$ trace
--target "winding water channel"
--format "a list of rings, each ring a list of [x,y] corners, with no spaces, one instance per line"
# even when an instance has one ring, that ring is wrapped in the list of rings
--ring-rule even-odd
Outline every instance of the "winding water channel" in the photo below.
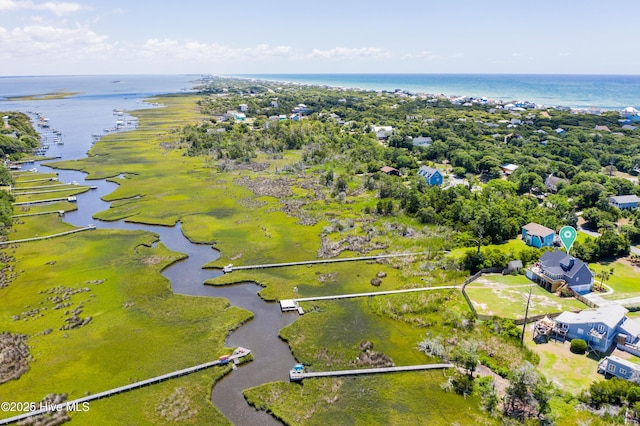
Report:
[[[34,166],[40,171],[55,171],[62,182],[77,182],[83,185],[97,186],[97,189],[78,195],[78,211],[65,213],[65,221],[80,228],[92,223],[99,228],[149,231],[159,235],[160,241],[171,250],[187,254],[188,258],[174,264],[164,270],[163,275],[169,279],[174,292],[186,295],[227,298],[231,304],[249,310],[254,314],[254,318],[230,334],[227,339],[227,346],[243,346],[252,350],[255,359],[233,371],[214,386],[211,397],[213,403],[236,425],[267,425],[280,423],[268,414],[255,410],[246,403],[242,391],[246,388],[269,382],[287,380],[289,370],[295,361],[288,347],[278,336],[278,331],[295,320],[298,314],[282,314],[278,304],[264,302],[257,294],[261,287],[253,283],[221,287],[206,286],[202,283],[207,279],[219,275],[219,271],[202,269],[203,265],[219,257],[219,253],[210,246],[190,243],[184,236],[179,225],[173,227],[151,226],[122,221],[104,222],[92,218],[95,213],[109,208],[109,204],[100,198],[114,191],[117,184],[101,180],[85,181],[85,173],[75,171],[51,169],[37,162]],[[37,111],[48,117],[52,126],[61,131],[66,145],[53,145],[47,155],[61,155],[65,159],[83,158],[91,145],[91,136],[115,124],[112,108],[141,109],[140,97],[121,95],[110,98],[107,105],[104,96],[94,102],[86,98],[71,98],[51,101],[7,102],[0,103],[1,110]]]

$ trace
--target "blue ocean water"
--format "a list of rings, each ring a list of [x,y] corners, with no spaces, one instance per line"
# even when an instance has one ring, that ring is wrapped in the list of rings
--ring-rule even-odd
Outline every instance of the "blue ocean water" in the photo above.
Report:
[[[238,75],[238,77],[353,88],[379,91],[401,89],[415,93],[442,94],[449,96],[460,96],[485,97],[489,99],[507,101],[527,101],[550,106],[562,106],[576,108],[584,108],[595,107],[607,110],[618,110],[630,106],[640,109],[640,75],[524,75],[490,74],[262,74]]]

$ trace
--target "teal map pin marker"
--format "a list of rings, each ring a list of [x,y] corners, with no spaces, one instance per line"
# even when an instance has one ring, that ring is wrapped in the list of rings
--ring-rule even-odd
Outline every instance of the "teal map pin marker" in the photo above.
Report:
[[[568,254],[570,250],[577,237],[577,233],[576,229],[570,226],[565,226],[561,228],[559,233],[560,239],[565,248]]]

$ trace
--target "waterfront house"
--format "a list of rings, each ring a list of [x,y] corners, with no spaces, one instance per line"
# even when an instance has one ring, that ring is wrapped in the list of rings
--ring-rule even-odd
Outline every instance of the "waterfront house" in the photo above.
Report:
[[[604,359],[599,362],[597,372],[607,377],[614,376],[626,380],[630,380],[636,377],[640,377],[640,365],[613,355],[604,358]]]
[[[637,208],[639,204],[640,200],[639,196],[633,195],[624,195],[620,196],[615,196],[609,197],[609,203],[613,206],[621,210],[631,210]]]
[[[438,169],[426,166],[421,166],[417,173],[425,179],[427,184],[433,186],[437,186],[442,185],[443,181],[443,177],[442,173]]]
[[[589,349],[603,353],[608,351],[616,341],[618,334],[618,328],[626,319],[627,309],[617,304],[608,304],[595,309],[584,310],[578,313],[565,311],[555,318],[554,332],[559,336],[567,340],[578,339],[586,340]]]
[[[551,292],[555,292],[561,287],[567,286],[572,290],[578,293],[585,293],[590,292],[592,287],[594,274],[584,262],[559,250],[556,250],[551,252],[547,252],[542,255],[538,263],[531,266],[526,272],[526,276]]]
[[[555,236],[555,231],[542,225],[535,223],[530,223],[522,226],[522,239],[527,245],[539,248],[546,247],[552,247]]]
[[[550,173],[545,180],[545,186],[548,192],[555,193],[557,193],[558,189],[558,186],[561,184],[567,185],[569,182],[568,180],[557,177],[551,174]]]

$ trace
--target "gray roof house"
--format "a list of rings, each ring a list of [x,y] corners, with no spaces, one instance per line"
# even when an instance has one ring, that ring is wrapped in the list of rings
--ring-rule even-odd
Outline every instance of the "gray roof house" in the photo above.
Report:
[[[563,184],[568,184],[569,182],[568,180],[555,176],[551,174],[550,173],[545,180],[545,186],[548,192],[556,193],[558,190],[558,185]]]
[[[607,352],[616,341],[619,331],[619,327],[627,320],[626,315],[629,311],[620,305],[616,304],[610,304],[598,308],[594,310],[584,310],[578,313],[565,311],[555,318],[554,332],[559,335],[567,339],[581,339],[585,340],[591,349],[600,352]]]
[[[637,208],[640,202],[640,198],[635,195],[623,195],[621,196],[615,196],[609,197],[609,203],[613,206],[618,208],[622,210],[624,209],[629,210]]]
[[[605,375],[607,377],[615,376],[625,380],[630,380],[635,376],[640,378],[640,365],[634,363],[630,361],[612,355],[604,358],[598,365],[598,373]]]
[[[545,288],[553,292],[557,290],[566,283],[569,288],[578,293],[585,293],[590,292],[592,287],[594,274],[584,262],[559,250],[556,250],[551,252],[547,252],[542,255],[538,263],[529,268],[526,273],[527,277],[537,282]]]

